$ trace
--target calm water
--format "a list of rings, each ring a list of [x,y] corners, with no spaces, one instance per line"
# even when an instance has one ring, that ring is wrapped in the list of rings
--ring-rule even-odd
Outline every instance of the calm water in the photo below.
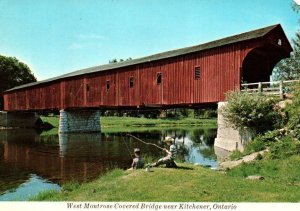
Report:
[[[135,147],[141,148],[143,155],[148,159],[158,159],[166,154],[152,145],[147,145],[132,138],[130,138],[124,133],[78,134],[74,135],[41,135],[33,130],[22,130],[0,130],[0,201],[22,200],[26,200],[41,191],[50,189],[59,190],[61,185],[69,181],[77,181],[81,182],[93,180],[110,169],[117,167],[125,169],[129,168],[132,160],[131,153]],[[182,129],[166,130],[158,130],[138,132],[132,132],[131,134],[138,137],[147,142],[156,144],[162,147],[166,145],[161,141],[167,136],[175,137],[175,142],[178,149],[178,160],[183,162],[196,163],[213,167],[217,166],[216,157],[213,146],[213,142],[216,135],[216,129],[194,129],[186,130]]]

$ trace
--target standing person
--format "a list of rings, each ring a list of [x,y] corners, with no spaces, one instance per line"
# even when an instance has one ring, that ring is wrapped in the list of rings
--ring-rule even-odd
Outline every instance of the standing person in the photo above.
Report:
[[[166,164],[166,167],[177,167],[176,162],[175,164],[174,160],[176,156],[177,152],[176,146],[174,144],[174,139],[170,137],[167,136],[164,141],[169,147],[169,150],[165,148],[164,149],[164,150],[167,154],[168,155],[160,159],[155,163],[151,164],[152,167],[156,167],[163,164]]]
[[[128,170],[136,169],[140,169],[144,167],[144,160],[141,155],[141,152],[139,148],[135,148],[134,150],[135,158],[134,158],[130,169]]]

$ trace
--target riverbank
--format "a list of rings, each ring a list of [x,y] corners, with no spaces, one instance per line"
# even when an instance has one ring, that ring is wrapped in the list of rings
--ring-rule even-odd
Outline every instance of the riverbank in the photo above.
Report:
[[[175,202],[192,201],[211,202],[211,201],[222,202],[298,202],[300,197],[300,180],[299,176],[300,170],[300,156],[293,156],[284,160],[265,160],[255,161],[250,164],[244,164],[231,170],[225,171],[216,171],[203,167],[180,163],[178,169],[164,168],[152,168],[151,173],[144,170],[126,171],[117,169],[111,171],[107,174],[92,182],[82,184],[72,183],[64,185],[61,192],[50,191],[41,193],[32,200],[41,201],[134,201],[159,202]],[[264,180],[248,180],[246,177],[254,174],[258,174],[264,177]]]
[[[199,166],[195,166],[191,164],[179,163],[180,168],[176,169],[160,168],[153,168],[151,173],[144,170],[131,171],[113,170],[106,174],[91,182],[81,184],[75,183],[70,183],[63,185],[61,192],[50,191],[41,193],[33,199],[39,201],[43,200],[48,201],[135,201],[158,202],[177,202],[190,201],[213,202],[211,201],[222,202],[298,202],[300,197],[300,154],[291,156],[279,157],[260,158],[250,163],[244,163],[232,169],[227,169],[224,171],[217,171]],[[161,127],[159,122],[165,120],[157,119],[150,123],[149,119],[145,119],[125,117],[102,117],[102,131],[106,129],[134,127],[153,127],[153,125]],[[211,125],[215,127],[216,120],[204,121],[200,119],[198,124],[204,127]],[[259,175],[264,180],[248,180],[247,177],[253,175]],[[160,124],[168,127],[176,127],[177,125],[168,120],[168,124]],[[288,149],[276,147],[277,150],[285,152]],[[190,127],[191,124],[187,124],[186,127]],[[189,122],[186,119],[182,122]],[[143,125],[143,121],[148,122]],[[180,119],[175,121],[179,123]]]
[[[146,127],[151,127],[156,126],[154,127],[174,126],[195,125],[203,125],[216,126],[218,120],[214,119],[207,119],[185,118],[162,118],[152,119],[148,118],[126,117],[101,117],[101,128],[114,127],[137,127],[141,126]],[[58,127],[59,123],[59,118],[60,117],[56,116],[51,117],[41,116],[41,118],[43,122],[47,122],[51,124],[55,127]]]

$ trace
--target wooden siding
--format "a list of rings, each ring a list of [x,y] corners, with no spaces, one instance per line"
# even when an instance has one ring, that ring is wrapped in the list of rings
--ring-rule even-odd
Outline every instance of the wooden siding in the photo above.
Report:
[[[139,107],[155,105],[166,106],[187,106],[208,103],[216,103],[220,101],[224,101],[226,92],[240,88],[241,72],[244,60],[251,51],[266,45],[270,48],[283,53],[275,55],[277,63],[280,59],[288,56],[287,49],[284,44],[287,40],[283,37],[283,46],[276,46],[275,41],[283,35],[279,32],[275,31],[277,34],[268,36],[266,39],[254,39],[183,55],[119,68],[65,79],[61,79],[53,82],[39,85],[28,88],[11,91],[4,94],[5,104],[5,110],[39,110],[50,109],[116,107]],[[195,80],[195,67],[200,68],[200,78]],[[162,74],[162,84],[157,84],[157,74]],[[265,52],[265,55],[271,58],[273,57],[272,52]],[[133,87],[130,87],[130,78],[133,78]],[[254,69],[251,74],[256,74]],[[109,89],[107,89],[107,83],[109,83]]]

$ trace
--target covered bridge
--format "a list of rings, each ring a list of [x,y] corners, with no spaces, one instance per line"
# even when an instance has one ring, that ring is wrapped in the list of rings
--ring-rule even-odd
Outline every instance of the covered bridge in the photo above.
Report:
[[[252,82],[269,81],[274,66],[282,59],[290,56],[291,46],[281,26],[279,24],[239,34],[203,44],[165,52],[133,60],[93,67],[73,72],[53,78],[12,88],[4,93],[4,111],[11,111],[69,110],[84,109],[129,108],[162,107],[196,106],[216,103],[224,100],[226,91],[240,89],[241,82]]]

